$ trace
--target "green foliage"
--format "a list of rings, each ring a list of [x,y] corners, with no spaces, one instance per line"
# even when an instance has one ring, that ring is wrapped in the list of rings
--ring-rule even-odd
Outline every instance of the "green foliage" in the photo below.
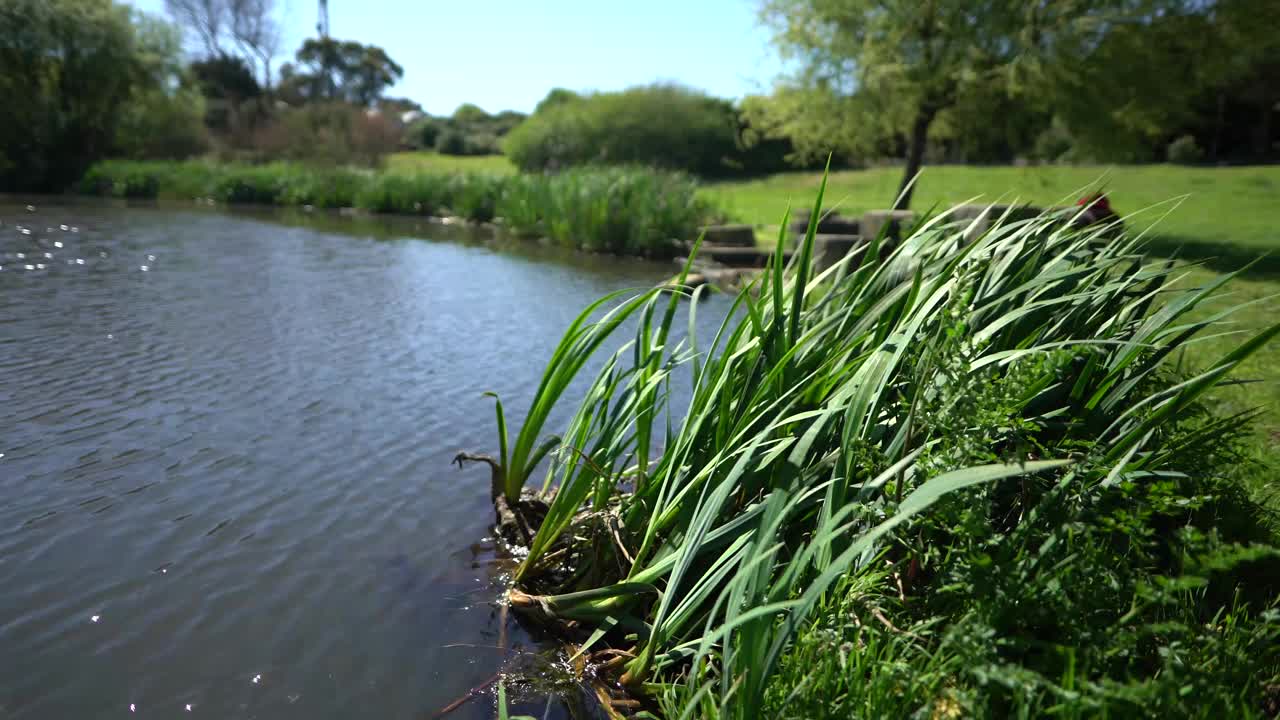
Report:
[[[356,195],[354,201],[355,206],[376,213],[391,213],[433,216],[442,215],[447,210],[452,188],[449,175],[418,173],[413,175],[388,173],[378,175],[365,185]]]
[[[1254,161],[1274,155],[1271,110],[1280,99],[1274,63],[1280,48],[1275,33],[1261,30],[1280,24],[1280,6],[1266,0],[1216,0],[1212,2],[1088,0],[1071,4],[1070,11],[1018,3],[920,2],[874,2],[870,0],[763,0],[762,16],[774,28],[776,45],[793,63],[794,72],[782,78],[772,96],[744,102],[744,113],[766,136],[791,138],[799,158],[834,156],[858,163],[884,157],[907,157],[903,183],[915,174],[926,147],[931,158],[950,161],[1003,162],[1028,155],[1047,161],[1080,161],[1089,156],[1124,162],[1145,162],[1163,156],[1168,138],[1191,129],[1203,140],[1212,136],[1212,150],[1251,144]]]
[[[193,61],[189,67],[190,73],[200,91],[206,98],[237,103],[256,98],[261,95],[262,91],[250,67],[243,58],[232,56],[216,56]]]
[[[307,39],[296,53],[296,63],[286,63],[281,69],[280,96],[295,104],[318,101],[343,102],[370,108],[381,98],[383,92],[403,76],[403,68],[390,58],[382,48],[351,41],[341,41],[327,37]]]
[[[1194,165],[1203,160],[1204,153],[1192,135],[1183,135],[1170,143],[1166,152],[1167,162],[1183,165]]]
[[[461,156],[494,155],[501,153],[500,142],[502,137],[526,118],[522,113],[507,110],[492,116],[474,104],[464,104],[450,117],[424,117],[409,128],[406,134],[409,144],[421,149],[433,149],[440,154]]]
[[[564,88],[557,87],[549,91],[546,97],[537,104],[534,111],[535,115],[543,111],[556,106],[579,100],[581,97],[578,93]]]
[[[1280,100],[1280,85],[1275,80],[1275,59],[1280,51],[1280,40],[1271,29],[1280,23],[1280,6],[1269,0],[1216,0],[1212,2],[1162,2],[1140,5],[1139,21],[1114,23],[1087,45],[1088,52],[1071,65],[1052,68],[1044,88],[1044,97],[1092,154],[1111,159],[1135,159],[1140,161],[1159,156],[1168,137],[1197,126],[1204,135],[1221,134],[1225,97],[1238,98],[1241,103],[1237,111],[1242,120],[1247,114],[1252,131],[1267,136],[1266,108]],[[1265,147],[1253,147],[1253,158],[1263,159],[1272,151]],[[1120,67],[1130,68],[1131,72],[1115,72]]]
[[[132,101],[156,87],[157,77],[165,65],[154,57],[132,21],[134,16],[129,6],[112,0],[0,0],[0,191],[59,191],[80,177],[89,165],[112,150],[123,109]]]
[[[668,257],[715,216],[708,204],[698,197],[696,184],[686,176],[638,168],[582,169],[553,176],[509,176],[479,172],[455,173],[398,172],[377,174],[340,167],[321,167],[284,163],[241,165],[204,162],[160,163],[105,161],[92,167],[79,184],[82,193],[137,198],[213,199],[223,202],[340,208],[353,207],[372,212],[424,215],[454,215],[476,222],[498,221],[517,234],[544,237],[562,246],[598,252]]]
[[[896,207],[906,207],[928,142],[944,135],[974,150],[991,141],[992,131],[1028,143],[1035,132],[1034,104],[1011,100],[1046,80],[1049,69],[1066,68],[1085,53],[1097,27],[1120,7],[1111,0],[1090,0],[1074,4],[1070,13],[1031,9],[1020,3],[987,3],[977,13],[972,3],[958,0],[922,4],[908,0],[884,3],[870,0],[765,0],[761,15],[775,30],[775,43],[786,56],[796,59],[797,71],[781,84],[774,101],[761,103],[752,109],[755,124],[793,138],[802,154],[813,156],[834,152],[864,157],[907,156]],[[1015,112],[1000,112],[1001,105]]]
[[[505,152],[522,171],[544,171],[591,164],[630,165],[635,164],[687,171],[708,177],[726,173],[726,161],[737,152],[737,123],[735,109],[727,102],[675,85],[650,85],[613,93],[598,93],[567,102],[559,101],[545,106],[509,134],[504,145]]]
[[[456,109],[451,118],[454,123],[458,125],[470,125],[483,123],[490,120],[490,115],[477,105],[470,103],[464,103]]]
[[[439,133],[434,144],[434,148],[438,153],[448,155],[464,155],[467,148],[466,137],[462,132],[452,129],[447,129]]]
[[[1273,579],[1280,551],[1253,542],[1271,540],[1259,511],[1229,477],[1230,467],[1239,463],[1238,418],[1216,419],[1192,404],[1179,417],[1154,431],[1164,435],[1165,462],[1175,462],[1179,470],[1122,480],[1116,467],[1095,470],[1102,483],[1023,483],[1018,488],[992,488],[955,497],[939,505],[888,552],[900,574],[889,582],[846,589],[821,610],[813,626],[803,633],[771,687],[773,715],[784,717],[865,717],[941,713],[957,717],[1072,716],[1181,717],[1188,697],[1195,697],[1196,717],[1252,716],[1280,668],[1280,616],[1272,607],[1279,587]],[[955,396],[942,395],[919,410],[922,424],[935,425],[944,439],[925,454],[977,460],[991,457],[991,435],[1032,387],[1022,385],[1042,372],[1034,366],[982,380],[961,359],[952,371]],[[870,683],[841,675],[852,647],[867,644],[894,649],[898,668],[867,667]],[[1063,374],[1095,361],[1092,355],[1063,350],[1039,361]],[[1155,371],[1145,379],[1150,393],[1168,382]],[[814,673],[816,681],[799,686],[794,683],[799,673]],[[902,683],[898,692],[884,692],[896,680]]]
[[[434,149],[438,139],[442,132],[441,124],[437,119],[428,116],[421,118],[410,125],[406,132],[406,139],[409,144],[416,149]]]
[[[538,445],[551,408],[594,353],[622,329],[630,340],[604,360],[561,433],[542,490],[556,489],[515,581],[535,595],[511,593],[513,605],[593,630],[587,645],[604,642],[631,655],[622,682],[658,696],[668,717],[774,717],[807,691],[800,672],[818,678],[798,716],[827,707],[865,717],[1075,714],[1167,713],[1197,693],[1220,712],[1259,707],[1277,673],[1276,556],[1258,510],[1232,478],[1237,436],[1250,415],[1216,418],[1198,404],[1244,360],[1280,334],[1273,325],[1188,375],[1175,374],[1168,363],[1202,333],[1212,335],[1239,307],[1193,316],[1227,281],[1174,291],[1172,265],[1145,263],[1138,238],[1110,239],[1112,228],[1068,229],[1060,215],[1003,223],[966,243],[967,223],[932,217],[891,250],[875,245],[812,278],[813,223],[787,268],[781,232],[773,266],[739,298],[712,340],[698,337],[692,302],[686,336],[672,334],[680,297],[660,289],[599,301],[576,318],[553,354],[509,457],[502,458],[506,497],[514,499],[548,445]],[[899,637],[861,637],[871,655],[858,659],[857,635],[843,660],[826,645],[815,664],[814,636],[877,625]],[[673,382],[691,383],[688,405],[668,407]]]
[[[209,147],[209,140],[204,124],[204,105],[201,97],[193,91],[182,89],[171,92],[153,89],[135,94],[120,113],[113,152],[116,156],[139,159],[182,159],[203,154]]]
[[[519,176],[512,178],[508,185],[502,215],[513,229],[523,234],[544,235],[562,244],[571,245],[578,239],[578,246],[589,250],[631,255],[669,256],[677,252],[677,244],[692,237],[694,228],[712,216],[711,207],[697,196],[695,182],[681,174],[649,171],[642,168],[584,168],[571,170],[549,176]]]
[[[1031,157],[1037,160],[1050,163],[1067,162],[1074,159],[1075,143],[1069,131],[1059,122],[1053,122],[1036,137],[1030,153]]]
[[[186,69],[182,65],[181,35],[175,27],[145,15],[138,15],[133,19],[143,71],[149,80],[135,88],[129,100],[119,111],[112,155],[138,159],[182,159],[204,153],[208,147],[208,139],[204,124],[204,105],[202,96],[187,83]]]

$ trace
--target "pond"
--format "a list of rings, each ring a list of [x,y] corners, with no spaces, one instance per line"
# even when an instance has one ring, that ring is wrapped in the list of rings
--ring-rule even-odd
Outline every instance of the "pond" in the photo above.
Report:
[[[503,668],[501,641],[536,665],[538,645],[498,611],[503,569],[491,540],[487,469],[450,467],[457,450],[495,450],[490,389],[519,417],[562,330],[588,302],[612,290],[651,285],[674,272],[672,266],[480,241],[464,232],[423,224],[46,201],[32,207],[0,201],[0,717],[427,718]],[[453,718],[494,717],[493,697],[484,694],[448,715]],[[522,711],[562,718],[566,702],[526,696]],[[566,407],[548,427],[562,427]]]

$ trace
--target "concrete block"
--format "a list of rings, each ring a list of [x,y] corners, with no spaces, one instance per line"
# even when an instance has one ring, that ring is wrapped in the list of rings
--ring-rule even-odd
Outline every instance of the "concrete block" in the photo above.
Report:
[[[864,213],[861,223],[861,236],[868,238],[875,238],[883,231],[886,239],[896,241],[900,239],[904,230],[908,228],[915,218],[915,213],[908,210],[874,210]]]
[[[855,267],[868,246],[868,241],[859,235],[827,234],[815,235],[812,260],[814,273],[819,273],[829,268],[847,255],[855,255],[851,262],[851,267]]]
[[[703,240],[704,244],[744,247],[756,247],[754,228],[750,225],[744,224],[708,226],[699,229],[704,235]]]
[[[823,213],[820,217],[816,230],[816,234],[842,235],[861,235],[860,222],[856,219],[834,213]],[[810,216],[806,215],[795,219],[789,225],[789,234],[794,239],[801,239],[807,231]]]
[[[757,267],[764,267],[772,255],[770,251],[755,247],[745,247],[730,245],[711,245],[703,244],[697,260],[704,261],[711,261],[729,267],[744,268]],[[784,251],[784,257],[790,258],[791,250]]]

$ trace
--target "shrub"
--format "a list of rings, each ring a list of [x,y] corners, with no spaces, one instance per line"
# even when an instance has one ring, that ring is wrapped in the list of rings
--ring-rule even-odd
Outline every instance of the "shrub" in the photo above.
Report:
[[[285,180],[282,172],[277,168],[266,166],[257,167],[232,167],[215,179],[208,189],[209,196],[225,203],[249,203],[274,204],[280,199],[284,188]]]
[[[323,208],[341,208],[354,207],[358,196],[369,181],[369,177],[366,173],[346,168],[335,168],[322,172],[313,172],[306,169],[290,168],[282,174],[276,202],[283,205],[307,205]]]
[[[435,149],[438,153],[450,155],[461,155],[466,154],[466,136],[457,130],[451,128],[440,132],[436,140]]]
[[[1192,165],[1198,163],[1203,159],[1204,153],[1194,137],[1190,135],[1184,135],[1169,143],[1167,150],[1167,159],[1169,163],[1184,165]]]
[[[425,150],[434,149],[442,129],[440,122],[434,118],[424,117],[413,123],[406,131],[406,141],[412,148]]]
[[[188,89],[173,91],[153,89],[138,94],[122,108],[116,130],[115,149],[117,155],[134,159],[183,159],[202,154],[209,149],[209,137],[204,125],[204,105],[202,97],[195,91]]]
[[[282,160],[334,165],[360,165],[372,167],[379,165],[385,155],[399,148],[400,131],[394,120],[379,114],[372,114],[360,107],[338,102],[318,102],[284,110],[263,127],[255,131],[252,146],[258,161]]]
[[[503,148],[517,166],[526,171],[540,171],[588,164],[641,165],[686,171],[711,177],[727,172],[726,159],[737,153],[737,119],[732,104],[676,85],[651,85],[614,93],[601,93],[545,106],[508,135]]]
[[[485,132],[479,132],[466,135],[464,142],[464,150],[463,154],[475,156],[478,155],[489,155],[500,154],[500,145],[498,137],[493,134]]]
[[[79,189],[81,193],[86,194],[137,199],[149,199],[157,197],[162,183],[162,167],[155,164],[114,161],[109,163],[98,164],[88,170],[80,182]]]

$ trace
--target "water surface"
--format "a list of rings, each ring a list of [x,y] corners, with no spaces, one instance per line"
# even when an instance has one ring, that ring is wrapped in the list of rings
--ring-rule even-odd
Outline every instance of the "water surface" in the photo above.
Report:
[[[494,448],[490,389],[517,412],[526,405],[557,336],[587,302],[611,290],[651,284],[672,272],[671,266],[477,243],[435,227],[270,218],[203,211],[41,203],[34,210],[0,202],[0,718],[140,717],[425,718],[500,669],[499,616],[494,601],[501,578],[488,533],[487,471],[449,467],[456,450]],[[492,700],[481,697],[449,717],[493,717]],[[537,648],[514,626],[509,641],[519,649]]]

